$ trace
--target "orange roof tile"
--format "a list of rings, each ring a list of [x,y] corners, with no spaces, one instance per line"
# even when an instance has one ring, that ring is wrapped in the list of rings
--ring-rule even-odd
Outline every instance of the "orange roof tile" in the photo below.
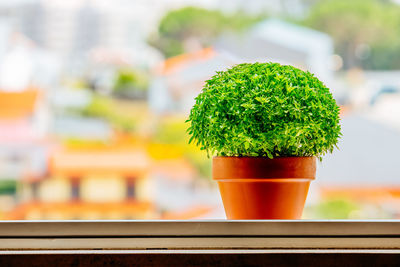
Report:
[[[31,115],[34,111],[35,106],[38,95],[38,90],[31,89],[19,92],[10,92],[0,91],[0,119],[16,119],[25,117]]]
[[[341,105],[340,107],[339,116],[342,117],[346,115],[348,115],[349,111],[350,113],[350,108],[349,106],[345,106]]]
[[[353,199],[369,201],[370,202],[374,202],[378,203],[378,202],[397,199],[398,201],[400,198],[400,188],[396,187],[381,187],[377,186],[363,187],[344,187],[346,186],[339,187],[335,187],[329,186],[331,187],[320,187],[320,193],[323,198],[331,198],[344,197]]]
[[[158,67],[157,70],[160,74],[166,75],[179,70],[187,64],[193,61],[204,60],[211,58],[216,54],[214,49],[210,47],[211,48],[207,48],[191,53],[184,54],[169,58],[164,61],[161,66]]]
[[[192,181],[195,177],[196,171],[192,164],[190,164],[187,160],[183,159],[174,159],[172,160],[163,160],[155,162],[153,167],[153,171],[157,173],[160,173],[169,178],[173,180],[190,181]]]
[[[127,176],[134,176],[141,175],[148,171],[150,164],[149,158],[145,152],[141,150],[130,150],[126,151],[64,151],[56,152],[50,159],[50,174],[64,175],[70,177],[78,177],[90,174],[99,174],[110,173]]]
[[[138,217],[146,215],[149,211],[154,213],[154,204],[147,202],[127,201],[119,203],[87,203],[76,201],[70,201],[72,202],[58,203],[51,203],[31,202],[19,205],[13,210],[4,214],[4,220],[16,220],[25,219],[29,212],[34,211],[42,213],[58,213],[70,217],[79,218],[84,217],[86,213],[92,212],[90,213],[96,212],[106,217],[108,213],[116,211],[120,214],[128,216],[133,216],[137,215]]]
[[[208,206],[196,206],[183,211],[173,212],[167,212],[162,215],[162,219],[171,220],[184,220],[195,219],[203,216],[211,212],[212,208]]]

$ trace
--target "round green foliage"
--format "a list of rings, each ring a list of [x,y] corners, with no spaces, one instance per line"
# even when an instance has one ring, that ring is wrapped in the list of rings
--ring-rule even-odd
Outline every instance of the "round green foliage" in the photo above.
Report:
[[[189,142],[194,141],[210,154],[221,156],[255,156],[271,158],[289,156],[315,156],[320,157],[328,152],[332,152],[340,136],[339,109],[328,88],[312,74],[288,65],[281,65],[277,63],[258,63],[250,64],[244,63],[222,72],[218,73],[205,83],[203,90],[196,98],[196,102],[191,111],[188,120],[191,124],[187,132],[192,136]]]

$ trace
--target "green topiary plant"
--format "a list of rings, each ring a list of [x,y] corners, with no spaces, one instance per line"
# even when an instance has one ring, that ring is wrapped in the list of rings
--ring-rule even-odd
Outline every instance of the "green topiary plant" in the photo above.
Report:
[[[258,63],[250,64],[246,63],[237,65],[225,71],[219,72],[205,83],[203,90],[198,96],[187,121],[191,124],[187,131],[191,135],[190,142],[195,142],[210,155],[225,156],[279,157],[298,156],[315,156],[319,157],[333,150],[340,136],[339,109],[328,88],[310,72],[305,72],[292,66],[275,63]]]

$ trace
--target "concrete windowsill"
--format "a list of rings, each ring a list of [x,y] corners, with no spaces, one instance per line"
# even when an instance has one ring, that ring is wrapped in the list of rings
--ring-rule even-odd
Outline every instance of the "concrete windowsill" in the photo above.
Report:
[[[174,256],[179,255],[180,262],[188,266],[197,262],[205,265],[223,262],[232,266],[239,262],[260,263],[270,262],[276,266],[290,266],[290,257],[309,266],[318,266],[313,264],[318,257],[327,262],[324,266],[337,266],[328,264],[341,259],[347,263],[357,264],[366,261],[371,264],[376,261],[387,263],[400,262],[400,221],[394,220],[364,221],[337,220],[327,221],[309,221],[305,220],[293,221],[274,220],[268,221],[222,221],[6,221],[0,222],[0,266],[14,262],[19,265],[26,256],[44,264],[50,264],[52,260],[78,261],[84,265],[89,258],[95,261],[113,258],[113,262],[128,263],[134,260],[149,266],[158,266],[163,265],[174,266],[178,259]]]

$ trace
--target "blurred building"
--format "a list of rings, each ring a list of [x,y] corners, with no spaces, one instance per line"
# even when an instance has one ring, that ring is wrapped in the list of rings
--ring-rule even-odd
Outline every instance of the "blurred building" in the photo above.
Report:
[[[243,36],[226,35],[221,36],[213,48],[208,48],[191,53],[181,55],[167,59],[155,71],[155,77],[149,91],[149,104],[153,111],[158,113],[169,112],[188,112],[194,103],[194,99],[201,90],[205,80],[209,79],[218,71],[223,70],[237,63],[248,62],[278,62],[284,64],[290,64],[309,71],[313,73],[327,85],[331,85],[333,78],[332,67],[330,63],[333,52],[333,41],[328,35],[314,30],[274,19],[269,19],[258,24],[247,34]]]
[[[254,15],[266,14],[287,16],[287,15],[300,17],[304,15],[305,11],[305,5],[304,1],[300,0],[245,0],[218,0],[220,1],[215,1],[218,8],[231,12],[243,12],[248,13]]]
[[[47,157],[50,143],[44,134],[43,127],[43,121],[40,115],[40,105],[41,91],[34,88],[27,88],[29,89],[17,92],[10,92],[0,91],[0,212],[7,211],[14,208],[16,200],[15,194],[18,182],[25,174],[43,175],[46,171]]]
[[[230,54],[240,62],[278,62],[282,64],[290,64],[311,72],[316,74],[317,77],[329,86],[333,78],[333,73],[331,61],[333,53],[333,41],[331,37],[324,33],[308,28],[275,19],[268,19],[255,25],[248,33],[241,36],[227,35],[223,35],[216,44],[217,49],[222,50]]]
[[[96,150],[80,150],[55,152],[51,159],[48,173],[42,177],[25,176],[18,191],[20,202],[16,208],[5,216],[9,219],[137,219],[152,218],[156,216],[148,177],[149,173],[150,163],[144,151],[138,150],[133,151],[105,150]]]
[[[152,163],[145,152],[139,149],[122,150],[118,149],[108,150],[67,150],[55,152],[50,160],[48,173],[42,176],[26,175],[20,182],[17,193],[18,205],[10,211],[4,214],[4,219],[152,219],[156,218],[171,219],[188,219],[213,217],[214,218],[223,218],[223,212],[218,193],[216,188],[211,186],[209,182],[195,179],[195,169],[190,163],[182,159],[157,161]]]
[[[0,178],[16,180],[20,178],[24,173],[29,172],[41,175],[45,171],[47,150],[49,143],[44,134],[43,127],[43,121],[40,115],[40,90],[32,88],[19,92],[8,92],[0,91]]]
[[[398,89],[388,88],[386,92],[382,90],[374,97],[372,106],[368,109],[367,114],[369,118],[375,121],[383,124],[387,127],[397,129],[395,130],[400,131],[400,90]]]
[[[160,160],[156,162],[152,170],[152,176],[154,180],[155,191],[157,192],[155,198],[158,205],[162,211],[175,211],[172,213],[180,214],[184,211],[191,209],[196,206],[202,204],[204,208],[211,208],[205,204],[208,202],[199,203],[195,201],[196,187],[196,178],[197,172],[193,165],[189,163],[186,159],[178,158],[176,159],[172,159]]]
[[[381,124],[365,117],[354,114],[345,114],[341,121],[343,135],[340,139],[338,145],[339,149],[328,155],[324,156],[323,161],[319,164],[317,172],[317,178],[311,191],[318,192],[320,200],[333,199],[347,199],[356,202],[363,206],[367,207],[363,212],[367,214],[358,214],[362,218],[380,218],[381,214],[384,213],[383,217],[390,218],[400,218],[400,187],[398,163],[398,152],[400,149],[400,132],[393,128]]]
[[[228,56],[212,48],[207,48],[194,52],[176,56],[166,60],[154,70],[154,78],[150,86],[148,99],[151,110],[156,113],[188,113],[194,103],[194,99],[201,91],[205,81],[215,74],[215,71],[226,69],[229,66],[233,65],[234,60]]]
[[[159,19],[169,10],[196,3],[196,1],[184,0],[164,1],[160,0],[144,1],[135,1],[119,0],[110,2],[105,0],[93,1],[79,0],[75,1],[45,0],[22,0],[4,3],[0,3],[0,15],[8,20],[15,30],[21,32],[36,43],[39,47],[53,52],[62,58],[65,64],[71,64],[76,68],[85,63],[86,53],[95,48],[102,47],[106,49],[123,51],[129,53],[135,64],[142,65],[154,64],[160,60],[160,54],[147,45],[147,38],[150,33],[156,31]]]
[[[55,75],[55,65],[47,61],[48,55],[36,47],[35,43],[22,34],[12,31],[12,20],[0,21],[0,57],[0,142],[1,150],[0,176],[4,179],[18,180],[24,173],[44,174],[46,167],[47,150],[51,144],[48,137],[48,133],[50,121],[50,113],[48,107],[46,91],[37,85],[51,84],[49,82]],[[53,70],[46,73],[49,68]]]

